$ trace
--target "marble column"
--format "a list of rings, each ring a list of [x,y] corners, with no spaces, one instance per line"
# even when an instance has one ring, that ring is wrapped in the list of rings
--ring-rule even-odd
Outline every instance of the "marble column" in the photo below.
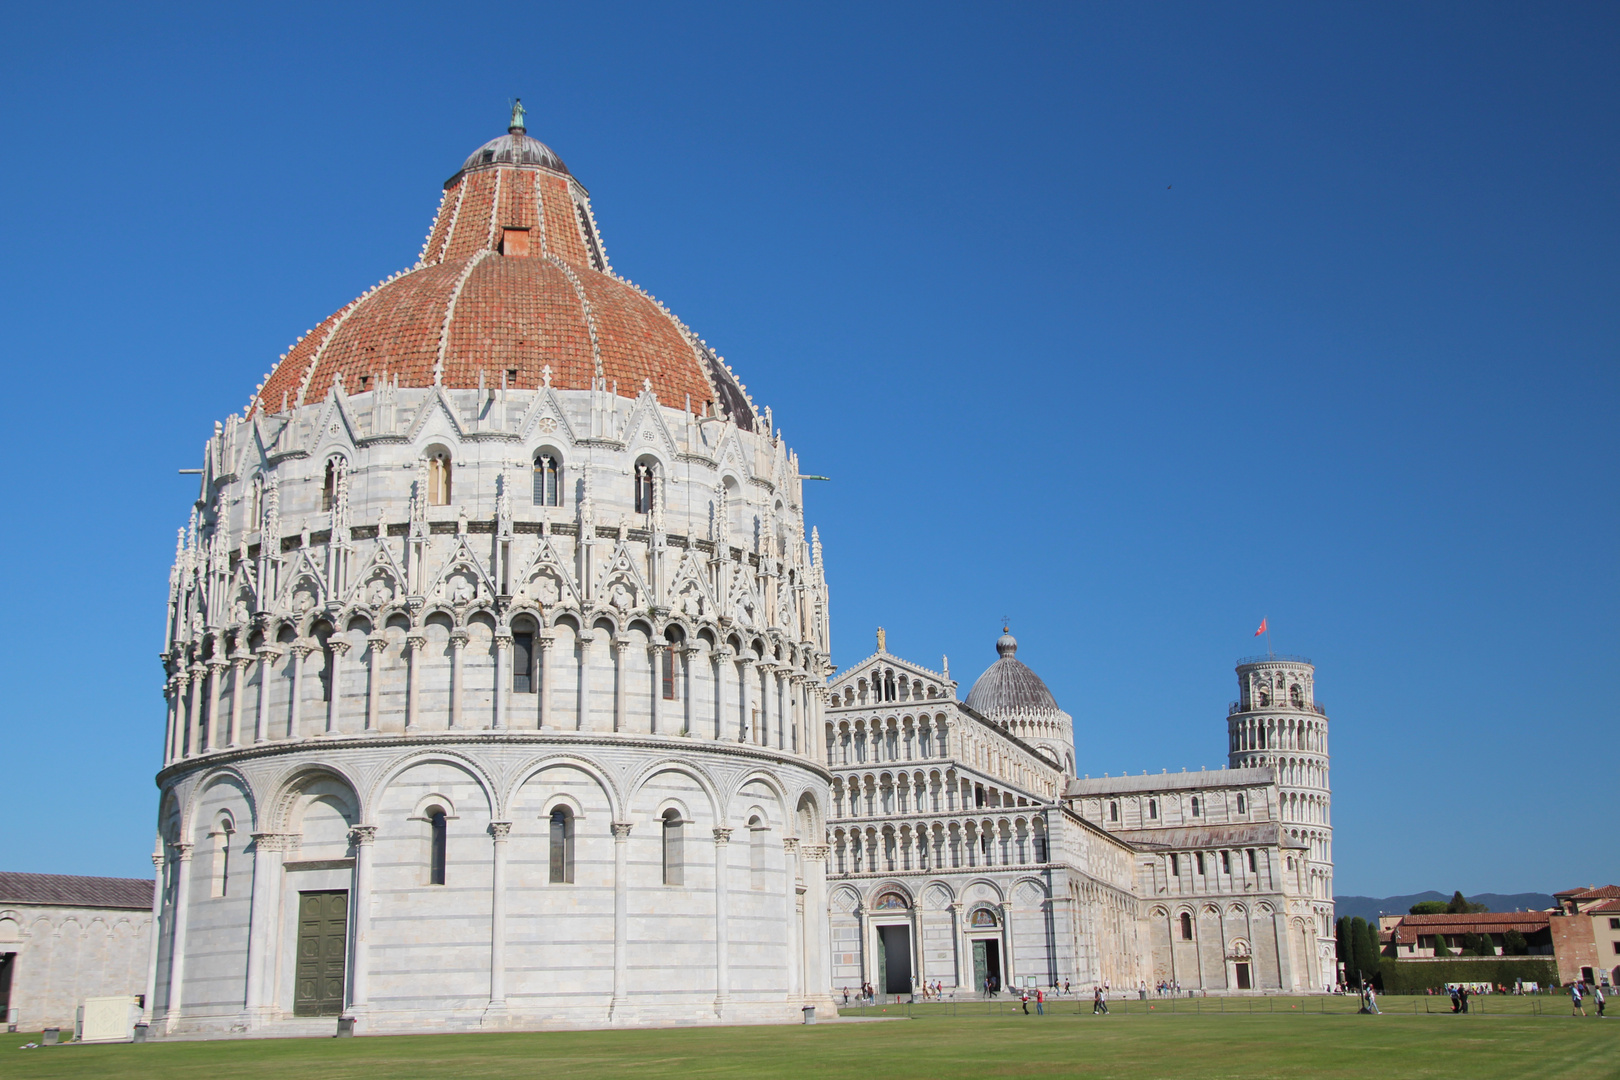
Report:
[[[381,665],[384,652],[390,641],[384,633],[373,633],[367,637],[368,647],[368,679],[365,730],[374,731],[380,729]]]
[[[187,700],[185,733],[182,745],[182,757],[189,758],[200,751],[200,685],[204,677],[204,668],[199,664],[192,667],[187,674]]]
[[[724,1019],[729,996],[728,915],[729,842],[732,832],[730,827],[716,827],[713,831],[715,846],[716,973],[716,995],[714,1010],[717,1018]]]
[[[979,990],[972,968],[972,955],[971,944],[967,937],[967,928],[965,918],[965,904],[959,900],[951,903],[950,907],[953,921],[953,949],[956,974],[956,984],[959,989],[965,987],[973,991]]]
[[[361,824],[350,829],[348,835],[355,852],[354,889],[351,908],[353,925],[352,970],[349,990],[350,1008],[355,1013],[365,1012],[369,1002],[369,927],[372,902],[373,848],[378,826]]]
[[[256,708],[254,743],[261,743],[267,740],[270,687],[274,661],[281,651],[271,646],[265,646],[255,651],[259,661],[259,683]]]
[[[627,1003],[628,983],[627,972],[628,888],[627,851],[632,822],[612,822],[611,826],[614,842],[614,904],[613,991],[609,1014],[611,1019],[617,1019]]]
[[[584,628],[578,638],[578,714],[576,724],[577,729],[582,731],[591,730],[591,658],[595,643],[596,631],[592,628]]]
[[[664,709],[663,674],[666,661],[673,663],[673,659],[669,655],[667,642],[655,641],[650,644],[649,651],[652,678],[651,688],[650,731],[653,735],[667,734],[664,730],[663,713]]]
[[[301,717],[302,684],[304,669],[304,661],[314,649],[307,643],[299,642],[290,646],[293,657],[293,672],[291,681],[287,733],[287,738],[294,739],[300,737]]]
[[[684,646],[679,649],[681,668],[680,676],[683,700],[683,729],[681,733],[689,736],[693,734],[693,688],[691,674],[692,657],[700,651],[696,648],[691,646]]]
[[[743,656],[736,665],[739,690],[739,711],[738,742],[745,743],[752,741],[753,711],[753,673],[755,660]]]
[[[487,826],[493,842],[493,862],[491,920],[490,990],[489,1011],[495,1013],[504,1013],[506,1008],[506,980],[507,842],[512,823],[508,821],[493,821]]]
[[[407,698],[405,727],[407,731],[419,730],[421,687],[420,671],[422,665],[421,654],[427,643],[426,635],[414,631],[406,636],[407,656]]]
[[[804,995],[813,1004],[818,998],[827,1007],[832,1007],[829,960],[831,955],[830,922],[827,909],[826,872],[829,847],[824,844],[807,844],[800,842],[805,887],[804,904],[807,913],[806,932],[808,939],[805,950]]]
[[[502,730],[507,726],[506,713],[511,681],[510,671],[513,639],[509,629],[498,629],[494,636],[495,656],[495,666],[493,696],[494,713],[493,720],[493,729]]]
[[[269,963],[277,933],[277,917],[279,912],[281,867],[288,839],[284,834],[256,833],[251,836],[254,842],[254,860],[246,970],[245,1001],[251,1024],[266,1017],[273,996],[266,971],[267,963],[273,976],[274,965]]]
[[[216,658],[208,662],[208,707],[206,723],[200,743],[199,749],[206,750],[216,749],[220,734],[219,715],[224,671],[230,666],[230,661]]]
[[[627,694],[628,688],[626,684],[626,654],[629,644],[628,638],[615,638],[612,642],[614,661],[614,716],[613,731],[622,732],[627,730],[626,720]]]
[[[716,717],[713,737],[718,740],[727,739],[726,715],[727,717],[726,696],[727,672],[735,668],[732,659],[734,655],[727,645],[713,653],[715,669],[715,697]]]
[[[465,648],[469,640],[469,634],[464,630],[455,630],[448,636],[452,650],[450,712],[448,726],[453,729],[463,727],[463,697],[464,681],[463,668]]]
[[[803,950],[801,925],[803,902],[803,886],[799,852],[800,842],[797,837],[785,837],[783,841],[785,861],[785,912],[787,928],[786,945],[789,1001],[798,1001],[803,995],[800,966]]]
[[[183,1011],[184,970],[186,955],[186,941],[189,919],[189,897],[191,874],[191,862],[194,844],[185,842],[179,842],[172,845],[178,865],[171,948],[166,1017],[166,1031],[173,1032]]]
[[[1010,988],[1016,985],[1017,973],[1013,927],[1013,919],[1014,909],[1010,903],[1002,903],[999,908],[1002,923],[1003,957],[1003,965],[1005,973],[1005,987]]]
[[[163,852],[161,836],[151,857],[154,870],[154,891],[149,939],[149,953],[142,1013],[142,1020],[149,1023],[153,1015],[161,938],[162,914],[164,895],[166,857]]]
[[[540,658],[538,677],[540,681],[539,690],[539,725],[541,729],[549,729],[552,725],[552,653],[554,642],[553,636],[549,633],[539,636]]]
[[[343,661],[350,648],[350,642],[334,636],[328,642],[330,661],[330,670],[328,674],[328,695],[326,725],[326,734],[330,735],[339,734],[341,730],[341,710]]]
[[[164,751],[164,760],[166,765],[176,760],[179,755],[179,742],[181,730],[182,702],[184,694],[183,685],[183,675],[170,675],[166,689],[168,704],[168,721]]]
[[[227,746],[234,748],[239,745],[241,728],[242,704],[246,688],[246,670],[252,662],[252,656],[238,652],[233,658],[232,696]]]

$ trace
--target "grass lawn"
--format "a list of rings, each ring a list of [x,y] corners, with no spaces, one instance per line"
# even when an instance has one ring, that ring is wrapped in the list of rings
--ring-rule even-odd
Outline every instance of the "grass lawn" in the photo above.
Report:
[[[1072,1013],[1042,1017],[932,1012],[890,1022],[754,1027],[194,1042],[12,1049],[38,1036],[12,1035],[0,1074],[7,1079],[118,1077],[122,1080],[219,1080],[236,1076],[281,1080],[422,1080],[494,1077],[657,1080],[665,1077],[842,1078],[876,1079],[1032,1076],[1173,1080],[1366,1077],[1397,1078],[1455,1077],[1476,1080],[1570,1075],[1589,1080],[1620,1076],[1620,1025],[1555,1015],[1387,1015],[1379,1018],[1300,1010],[1249,1014],[1136,1011],[1124,1015],[1096,1019]]]

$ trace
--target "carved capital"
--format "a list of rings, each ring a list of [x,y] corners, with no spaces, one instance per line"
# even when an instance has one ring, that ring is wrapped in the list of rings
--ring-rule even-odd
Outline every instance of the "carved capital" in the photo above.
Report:
[[[269,663],[273,663],[276,658],[283,655],[283,651],[279,646],[266,643],[255,650],[255,653],[262,662]]]
[[[165,856],[160,853],[153,853],[151,858],[155,871],[161,872],[166,861]]]
[[[176,856],[181,861],[187,861],[191,858],[195,845],[188,842],[175,842],[170,845]]]
[[[714,827],[713,832],[714,841],[718,845],[728,843],[733,831],[731,827]]]
[[[336,656],[341,656],[346,655],[352,646],[349,641],[336,637],[332,637],[327,643]]]
[[[301,639],[292,643],[289,647],[290,651],[297,657],[301,659],[307,658],[311,654],[320,648],[317,644],[306,639]]]
[[[493,640],[497,650],[510,650],[513,646],[513,636],[509,629],[497,630],[493,636]]]
[[[470,634],[464,630],[454,630],[449,635],[449,640],[453,647],[459,649],[464,647],[470,641]]]
[[[800,840],[795,837],[784,837],[782,842],[785,851],[789,854],[797,854],[800,848]]]
[[[378,828],[374,825],[359,825],[348,829],[348,837],[351,843],[357,846],[364,846],[372,844],[375,840]]]
[[[488,830],[494,842],[498,844],[507,841],[513,822],[509,821],[491,821],[488,826]]]
[[[800,849],[802,856],[807,860],[814,862],[826,862],[830,853],[830,846],[823,844],[819,845],[803,844]]]
[[[257,849],[264,852],[283,852],[293,849],[300,838],[293,834],[271,833],[253,833],[251,835]]]
[[[427,638],[425,634],[417,633],[411,633],[406,636],[405,642],[408,648],[413,652],[419,651],[427,645]]]
[[[390,640],[384,633],[373,633],[367,636],[367,641],[372,650],[379,652],[390,645]]]
[[[613,835],[616,841],[621,842],[625,840],[629,837],[632,826],[632,822],[613,822],[611,825]]]
[[[553,635],[549,633],[544,633],[538,639],[538,643],[542,653],[549,653],[555,642]]]

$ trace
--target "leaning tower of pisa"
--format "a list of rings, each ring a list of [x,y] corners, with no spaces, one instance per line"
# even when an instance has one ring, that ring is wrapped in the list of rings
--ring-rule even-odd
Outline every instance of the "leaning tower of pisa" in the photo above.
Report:
[[[1291,890],[1315,917],[1319,938],[1331,950],[1333,914],[1331,799],[1327,713],[1314,694],[1314,665],[1309,659],[1296,656],[1270,655],[1243,659],[1236,665],[1240,697],[1229,706],[1229,762],[1232,768],[1272,767],[1276,772],[1278,797],[1277,816],[1285,835],[1308,853],[1298,864],[1284,869]],[[1326,982],[1332,980],[1333,962],[1331,955],[1321,958]]]

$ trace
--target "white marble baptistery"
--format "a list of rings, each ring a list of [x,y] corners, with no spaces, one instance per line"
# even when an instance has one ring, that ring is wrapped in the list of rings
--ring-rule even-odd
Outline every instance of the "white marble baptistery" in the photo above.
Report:
[[[341,1014],[361,1032],[795,1019],[804,1004],[829,1009],[822,686],[828,670],[827,596],[818,539],[805,529],[798,460],[722,360],[660,303],[612,271],[586,191],[551,150],[525,135],[520,111],[507,135],[480,147],[448,183],[421,258],[300,337],[240,414],[216,425],[204,453],[201,487],[172,572],[165,660],[168,707],[158,824],[156,932],[146,999],[157,1032],[329,1032]]]

